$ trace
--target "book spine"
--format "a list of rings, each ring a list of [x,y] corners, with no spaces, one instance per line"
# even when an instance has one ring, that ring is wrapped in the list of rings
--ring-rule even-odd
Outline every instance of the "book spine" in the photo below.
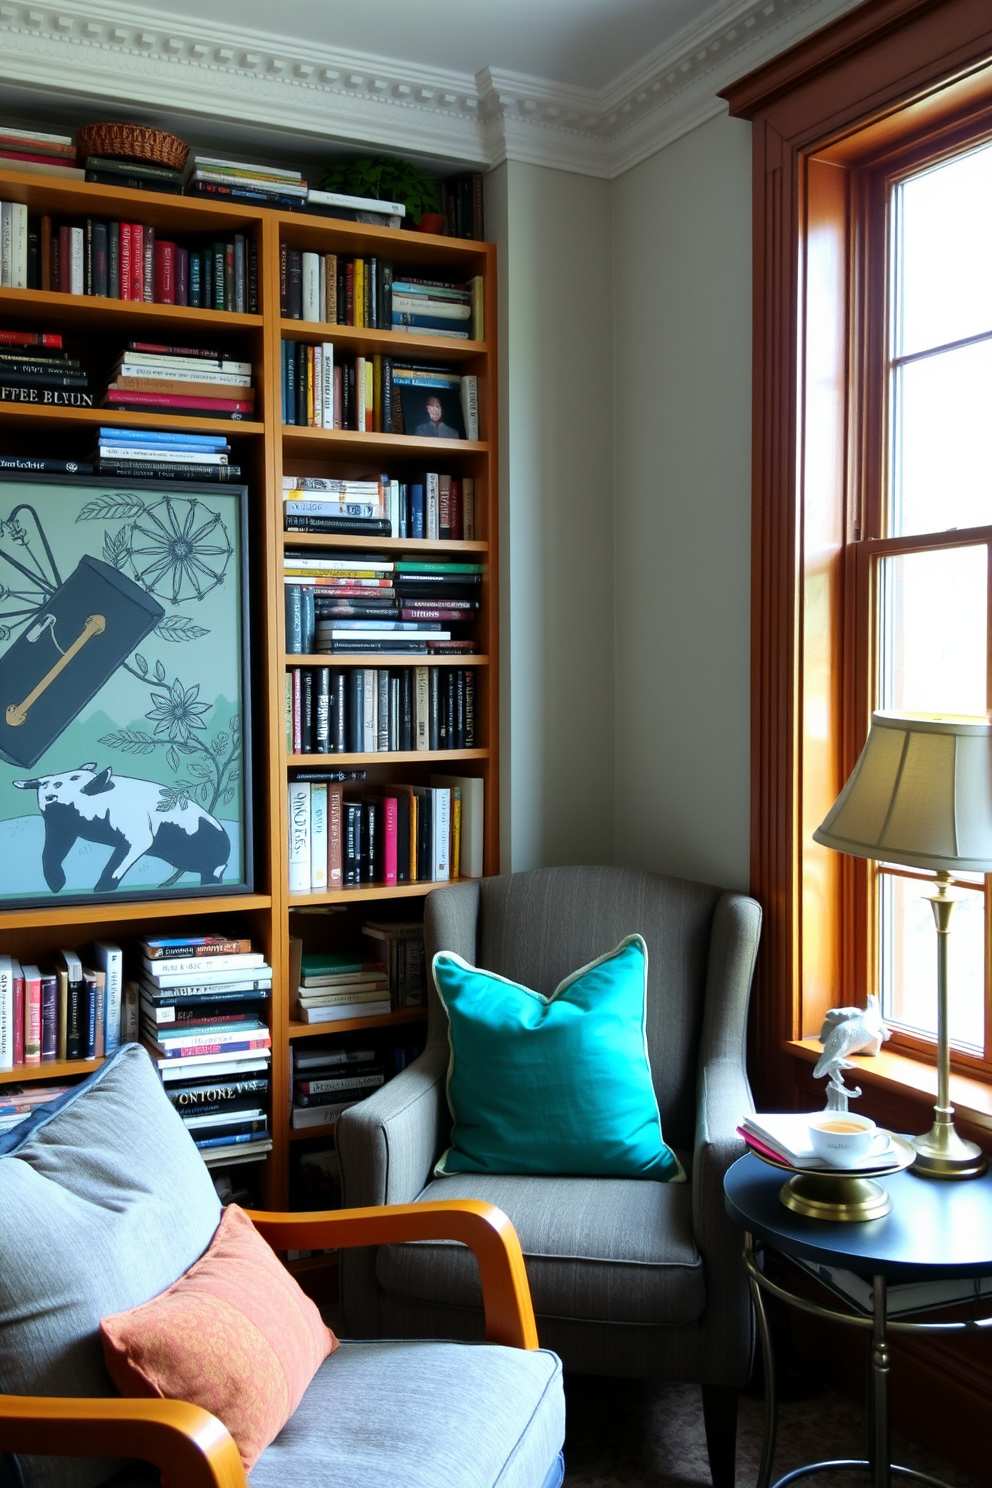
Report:
[[[416,751],[425,752],[430,749],[430,667],[417,666],[414,674],[415,680],[414,747]]]
[[[343,883],[343,816],[344,810],[343,785],[336,783],[328,783],[327,792],[327,814],[328,830],[327,853],[327,883],[330,890],[341,888]]]
[[[41,1060],[42,1028],[41,980],[36,968],[25,969],[24,1014],[24,1061],[25,1065],[40,1064]]]
[[[289,825],[289,893],[304,894],[310,892],[310,784],[303,782],[291,782],[288,791]]]
[[[316,252],[303,251],[301,255],[301,318],[308,322],[321,322],[320,292],[320,273],[319,258]]]
[[[130,226],[131,244],[130,300],[137,302],[144,301],[144,230],[141,224],[132,223]]]
[[[328,886],[327,864],[328,858],[327,784],[314,782],[310,786],[310,847],[311,851],[310,874],[310,892],[324,892]]]
[[[14,981],[13,966],[9,957],[4,957],[0,970],[0,1070],[12,1069],[14,1062]]]
[[[382,880],[386,886],[394,886],[397,882],[398,850],[398,802],[396,798],[387,796],[383,801],[382,814]]]
[[[13,1063],[19,1064],[24,1062],[25,1017],[25,983],[19,964],[15,962],[12,969],[13,1047]]]
[[[145,303],[152,303],[155,299],[155,229],[146,225],[143,228],[142,247],[143,251],[142,266],[142,293],[140,297]]]
[[[44,975],[41,980],[41,1062],[54,1062],[56,1058],[57,1048],[58,982],[55,975]]]

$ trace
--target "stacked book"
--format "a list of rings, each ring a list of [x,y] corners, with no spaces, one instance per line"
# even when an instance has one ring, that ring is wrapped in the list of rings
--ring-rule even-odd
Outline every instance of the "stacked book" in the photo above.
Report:
[[[143,160],[127,160],[90,156],[85,158],[83,165],[86,181],[126,189],[152,191],[173,195],[183,194],[183,172]]]
[[[466,284],[453,284],[418,278],[399,279],[393,278],[391,299],[391,327],[393,331],[421,336],[479,340],[473,334],[472,289]]]
[[[297,1004],[297,1015],[301,1021],[313,1023],[333,1022],[353,1018],[383,1015],[391,1011],[389,983],[386,967],[378,957],[371,959],[348,952],[303,952],[301,959],[301,972]]]
[[[301,206],[307,199],[308,191],[300,172],[264,165],[232,161],[190,151],[184,174],[186,194],[217,200],[293,210]]]
[[[388,668],[340,667],[292,667],[286,675],[285,724],[287,755],[315,755],[472,750],[476,747],[476,674],[473,668],[411,667]]]
[[[79,360],[68,355],[62,344],[62,336],[57,333],[0,330],[0,402],[65,407],[93,407],[93,396],[88,390],[88,377]]]
[[[303,1049],[293,1046],[293,1100],[291,1123],[294,1129],[313,1127],[334,1127],[341,1112],[357,1102],[366,1098],[385,1083],[386,1075],[378,1054],[374,1049]]]
[[[463,627],[477,615],[483,572],[482,564],[388,560],[375,555],[333,556],[286,550],[283,574],[290,592],[287,596],[287,648],[294,654],[476,654],[478,643],[450,626]],[[341,601],[354,607],[351,617],[341,613]],[[397,613],[384,616],[372,612],[388,606]]]
[[[41,1065],[59,1060],[74,1061],[101,1058],[114,1052],[133,1032],[126,1024],[122,1001],[123,992],[122,951],[110,942],[95,942],[82,955],[70,948],[55,952],[49,965],[24,964],[9,955],[0,956],[0,1069]]]
[[[72,1087],[62,1086],[24,1086],[17,1084],[0,1087],[0,1136],[11,1130],[43,1107],[67,1092]]]
[[[268,1084],[271,1039],[264,1015],[272,984],[272,970],[246,937],[209,936],[147,939],[139,947],[142,958],[135,979],[140,997],[140,1036],[198,1147],[208,1162],[248,1161],[271,1149],[264,1099]]]
[[[426,997],[424,930],[422,921],[402,922],[368,922],[362,925],[362,933],[372,941],[373,947],[384,956],[388,979],[391,1003],[394,1009],[423,1005]]]
[[[399,482],[391,482],[384,476],[376,480],[320,478],[319,477],[283,476],[284,530],[347,534],[364,533],[374,536],[394,536],[390,512],[393,501],[392,486],[396,485],[398,495]]]
[[[0,132],[0,170],[52,175],[79,180],[84,179],[84,172],[76,167],[76,150],[71,136],[27,130],[19,127],[1,127]]]
[[[444,882],[453,877],[482,876],[484,782],[464,777],[433,775],[429,786],[391,783],[359,791],[336,780],[340,772],[313,770],[303,772],[288,784],[289,854],[289,889],[291,894],[314,894],[375,884],[388,887],[411,882]]]
[[[240,466],[230,464],[230,444],[221,436],[187,434],[164,430],[141,430],[100,426],[93,452],[93,467],[97,474],[122,478],[163,479],[190,481],[237,481],[240,477]]]
[[[103,402],[104,407],[148,412],[153,411],[240,420],[254,418],[255,395],[250,362],[230,359],[219,350],[163,345],[132,340],[117,357]]]
[[[402,227],[406,211],[405,204],[388,200],[363,197],[311,188],[307,193],[305,206],[300,209],[313,214],[361,223],[398,229]]]

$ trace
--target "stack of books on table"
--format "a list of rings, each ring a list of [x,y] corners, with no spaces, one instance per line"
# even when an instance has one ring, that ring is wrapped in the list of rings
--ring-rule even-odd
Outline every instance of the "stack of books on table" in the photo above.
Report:
[[[283,476],[284,528],[288,531],[322,532],[334,534],[365,534],[373,537],[394,535],[389,515],[390,483],[388,477],[371,480]]]
[[[173,346],[133,341],[116,358],[102,406],[144,412],[180,413],[198,417],[249,419],[254,417],[255,394],[250,362],[230,359],[219,350]]]
[[[122,1039],[122,952],[118,946],[103,941],[94,943],[81,954],[72,949],[56,950],[49,965],[24,964],[9,955],[0,956],[0,1069],[44,1064],[58,1060],[90,1060],[114,1053]]]
[[[93,452],[94,470],[101,475],[130,479],[134,478],[225,482],[240,480],[240,466],[230,464],[230,444],[221,436],[187,434],[165,430],[141,430],[100,426]]]
[[[16,127],[1,127],[0,132],[0,170],[45,174],[80,180],[84,179],[84,172],[76,167],[76,152],[72,136],[33,131]]]
[[[0,1087],[0,1136],[11,1130],[32,1115],[38,1110],[67,1092],[72,1087],[60,1086],[41,1086],[12,1084]]]
[[[811,1113],[760,1113],[744,1116],[737,1130],[751,1149],[760,1157],[798,1168],[831,1170],[831,1165],[814,1151],[809,1134],[810,1117],[823,1115],[823,1111]],[[895,1150],[891,1149],[871,1158],[870,1165],[878,1168],[899,1166],[899,1157]]]
[[[375,1049],[304,1049],[293,1047],[293,1101],[291,1121],[293,1129],[334,1126],[342,1111],[372,1094],[385,1083],[386,1074]]]
[[[63,348],[62,336],[57,333],[0,330],[0,402],[53,407],[93,407],[93,396],[88,390],[88,377],[79,360],[70,356]]]
[[[371,958],[348,952],[303,952],[301,959],[301,971],[297,1011],[300,1020],[309,1023],[337,1022],[347,1019],[382,1015],[391,1012],[389,984],[386,966],[379,957]]]
[[[306,201],[308,190],[300,172],[265,165],[231,161],[191,151],[184,172],[186,194],[217,200],[294,210]]]
[[[261,952],[252,951],[248,938],[209,936],[148,939],[139,946],[142,957],[136,978],[140,999],[140,1035],[171,1097],[182,1095],[181,1111],[193,1137],[207,1162],[249,1161],[272,1148],[263,1101],[271,1059],[271,1038],[264,1016],[271,992],[272,973]],[[234,1111],[227,1101],[246,1098],[247,1103]]]

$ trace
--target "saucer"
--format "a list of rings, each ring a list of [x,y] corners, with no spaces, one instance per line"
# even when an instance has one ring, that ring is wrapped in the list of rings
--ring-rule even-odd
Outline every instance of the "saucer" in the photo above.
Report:
[[[823,1167],[792,1164],[759,1151],[748,1142],[749,1150],[767,1164],[789,1173],[817,1176],[869,1178],[881,1177],[904,1170],[912,1164],[917,1154],[908,1139],[879,1127],[880,1132],[889,1138],[888,1154],[895,1152],[897,1161],[880,1165],[874,1161],[863,1167]]]

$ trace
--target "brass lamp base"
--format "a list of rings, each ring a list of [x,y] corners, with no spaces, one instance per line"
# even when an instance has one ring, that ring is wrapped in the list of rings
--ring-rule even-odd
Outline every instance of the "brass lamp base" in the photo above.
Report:
[[[978,1177],[987,1170],[987,1161],[978,1145],[958,1136],[952,1118],[953,1112],[938,1107],[934,1124],[929,1133],[911,1139],[916,1155],[911,1170],[920,1177],[950,1180]]]
[[[892,1210],[892,1200],[885,1188],[869,1178],[832,1173],[802,1173],[791,1178],[780,1191],[781,1202],[793,1211],[808,1217],[827,1221],[860,1222],[882,1218]]]

